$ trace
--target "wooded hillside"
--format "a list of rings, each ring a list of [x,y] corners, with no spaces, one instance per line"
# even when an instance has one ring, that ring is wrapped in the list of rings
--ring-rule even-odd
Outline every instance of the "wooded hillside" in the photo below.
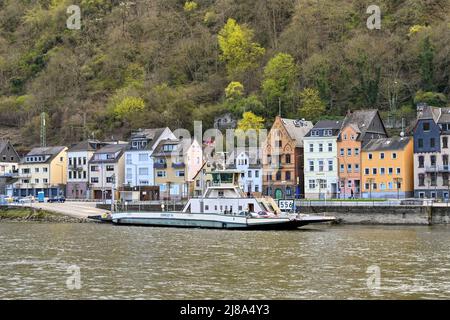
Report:
[[[450,0],[197,0],[193,1],[171,0],[0,0],[0,125],[20,130],[21,143],[29,146],[39,143],[39,114],[44,111],[48,114],[48,141],[53,144],[68,144],[92,135],[97,138],[126,136],[131,129],[163,126],[192,128],[194,120],[204,120],[204,128],[211,127],[215,116],[229,110],[239,119],[246,110],[265,118],[265,124],[269,125],[281,107],[283,116],[313,120],[344,115],[347,109],[378,108],[385,118],[413,117],[415,103],[422,101],[438,106],[447,106],[450,92]],[[66,28],[67,6],[78,4],[82,11],[81,30],[70,30]],[[380,5],[382,20],[381,30],[368,30],[366,8],[372,4]]]

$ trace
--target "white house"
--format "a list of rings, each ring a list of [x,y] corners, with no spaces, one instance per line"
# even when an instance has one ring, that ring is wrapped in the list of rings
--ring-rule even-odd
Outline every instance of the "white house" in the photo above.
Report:
[[[125,153],[125,184],[130,187],[145,186],[151,186],[155,185],[154,176],[154,165],[152,153],[161,140],[175,140],[176,138],[168,127],[164,128],[137,130],[139,131],[132,133],[129,146]]]
[[[336,198],[338,194],[338,184],[339,180],[338,173],[337,144],[337,139],[339,135],[342,123],[341,121],[322,120],[317,123],[304,138],[304,168],[305,190],[305,198],[309,199],[328,198]]]
[[[234,164],[228,167],[235,169],[240,172],[239,184],[241,189],[246,193],[262,193],[263,179],[262,181],[263,173],[262,165],[260,159],[259,154],[251,155],[245,151],[239,151],[232,154],[237,156],[233,160]]]

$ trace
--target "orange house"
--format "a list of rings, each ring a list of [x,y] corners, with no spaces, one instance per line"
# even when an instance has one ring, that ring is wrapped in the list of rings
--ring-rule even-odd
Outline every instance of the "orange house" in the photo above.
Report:
[[[378,139],[387,137],[387,133],[378,110],[359,110],[348,112],[344,120],[337,142],[337,149],[339,184],[339,192],[341,198],[362,198],[362,178],[361,180],[362,168],[361,154],[363,146],[373,139]]]

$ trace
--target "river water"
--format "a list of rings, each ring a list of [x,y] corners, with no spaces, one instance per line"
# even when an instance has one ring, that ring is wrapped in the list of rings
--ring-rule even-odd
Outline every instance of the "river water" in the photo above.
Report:
[[[450,227],[324,226],[305,227],[297,231],[275,232],[151,228],[135,227],[117,227],[110,225],[82,224],[7,223],[1,222],[0,230],[0,298],[6,299],[377,299],[450,298]]]

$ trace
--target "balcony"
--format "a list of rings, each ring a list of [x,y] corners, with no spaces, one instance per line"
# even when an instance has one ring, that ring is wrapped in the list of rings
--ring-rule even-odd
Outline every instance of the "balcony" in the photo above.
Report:
[[[186,166],[184,162],[179,162],[181,163],[172,163],[172,168],[179,169],[185,168]]]
[[[435,165],[433,166],[426,166],[425,171],[428,173],[442,172],[447,173],[445,172],[450,173],[450,165],[438,165],[440,166]]]
[[[154,168],[157,169],[165,169],[167,168],[167,164],[165,163],[154,163]]]
[[[75,165],[69,165],[68,168],[70,171],[83,171],[83,167],[82,165],[78,165],[74,164]]]

